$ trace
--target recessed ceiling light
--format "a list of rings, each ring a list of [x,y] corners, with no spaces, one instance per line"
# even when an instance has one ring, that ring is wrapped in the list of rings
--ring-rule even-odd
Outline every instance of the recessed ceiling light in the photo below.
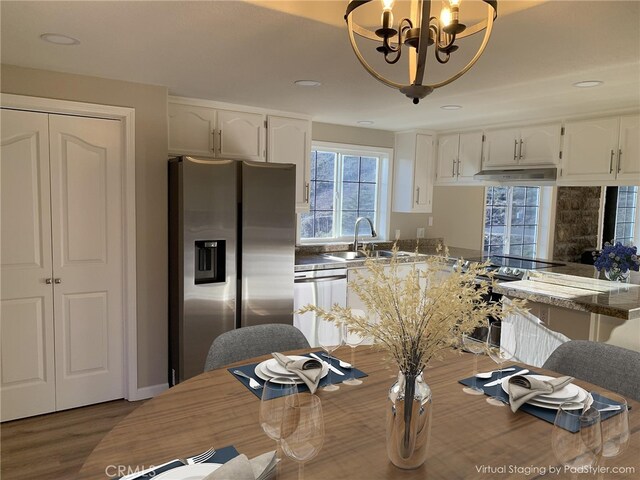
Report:
[[[356,122],[360,125],[373,125],[374,123],[373,121],[367,120],[361,120]]]
[[[599,86],[603,84],[605,82],[596,80],[592,80],[590,81],[583,81],[577,82],[573,84],[574,87],[583,88],[587,88]]]
[[[451,104],[453,105],[444,105],[440,107],[441,109],[446,110],[457,110],[462,108],[462,106],[460,105],[455,105]]]
[[[321,82],[313,80],[296,80],[294,83],[299,86],[308,87],[313,87],[320,86]]]
[[[80,41],[76,39],[66,35],[53,33],[46,33],[39,36],[44,41],[58,45],[62,45],[67,46],[76,45],[80,44]]]

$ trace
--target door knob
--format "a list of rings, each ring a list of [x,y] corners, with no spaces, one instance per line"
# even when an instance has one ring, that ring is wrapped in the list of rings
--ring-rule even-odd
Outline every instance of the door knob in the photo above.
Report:
[[[61,284],[61,279],[59,278],[55,278],[54,281],[55,284]]]
[[[52,278],[46,278],[45,281],[46,284],[48,285],[52,284]]]

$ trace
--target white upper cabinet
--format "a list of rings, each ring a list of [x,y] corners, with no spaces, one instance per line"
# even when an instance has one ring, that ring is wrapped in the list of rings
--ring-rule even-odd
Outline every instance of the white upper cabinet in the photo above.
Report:
[[[428,134],[414,132],[396,133],[395,142],[395,149],[393,191],[393,212],[428,213],[432,211],[434,157],[433,144],[433,136]]]
[[[445,135],[438,138],[438,155],[436,175],[436,184],[469,184],[474,183],[474,175],[479,172],[481,167],[483,138],[482,132],[470,132],[468,133]]]
[[[303,119],[269,115],[267,120],[268,142],[267,162],[286,163],[292,163],[296,165],[296,211],[306,211],[309,207],[310,160],[311,142],[311,121]]]
[[[259,161],[264,161],[266,156],[265,115],[257,113],[235,111],[194,105],[169,102],[168,106],[169,122],[169,153],[176,154]]]
[[[539,125],[517,128],[489,130],[485,131],[484,156],[484,168],[496,167],[533,166],[542,166],[557,165],[559,158],[561,135],[561,123],[553,123],[555,124]]]
[[[639,184],[640,182],[640,115],[622,116],[620,122],[619,148],[618,153],[617,176],[618,180],[629,180]]]
[[[565,123],[562,166],[560,179],[563,184],[576,184],[611,183],[631,181],[637,183],[640,179],[640,150],[638,145],[640,141],[639,126],[640,122],[638,114],[620,117],[611,117],[569,122]]]

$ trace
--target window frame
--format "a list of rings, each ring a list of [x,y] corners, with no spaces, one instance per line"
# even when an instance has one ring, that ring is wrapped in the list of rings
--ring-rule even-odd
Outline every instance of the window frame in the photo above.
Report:
[[[379,147],[320,141],[312,141],[311,151],[319,151],[335,153],[338,157],[334,194],[334,208],[333,213],[334,225],[341,225],[342,219],[342,193],[343,189],[342,170],[342,156],[374,156],[379,158],[377,177],[376,200],[375,208],[376,218],[374,225],[379,235],[374,239],[365,235],[364,238],[368,238],[372,241],[383,241],[388,240],[389,236],[391,204],[391,177],[393,157],[393,148]],[[349,243],[353,241],[353,235],[345,236],[301,238],[302,224],[302,213],[309,213],[310,209],[306,212],[300,212],[297,216],[297,243],[306,245],[336,243]],[[364,232],[369,229],[365,227]]]

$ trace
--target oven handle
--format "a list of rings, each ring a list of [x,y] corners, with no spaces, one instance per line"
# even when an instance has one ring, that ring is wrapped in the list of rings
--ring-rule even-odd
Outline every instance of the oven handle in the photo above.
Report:
[[[332,276],[320,277],[298,278],[294,278],[294,283],[310,283],[321,282],[341,280],[347,278],[346,275],[336,275]]]

